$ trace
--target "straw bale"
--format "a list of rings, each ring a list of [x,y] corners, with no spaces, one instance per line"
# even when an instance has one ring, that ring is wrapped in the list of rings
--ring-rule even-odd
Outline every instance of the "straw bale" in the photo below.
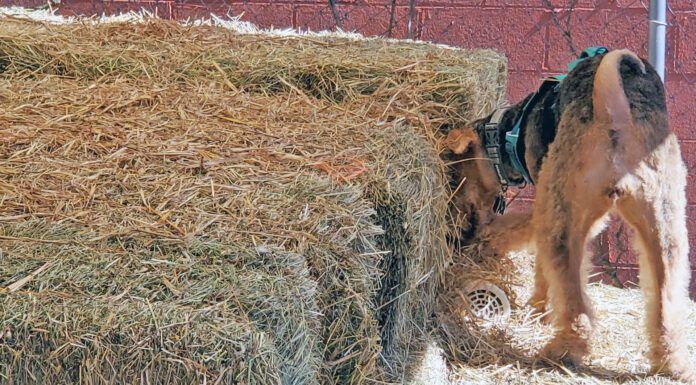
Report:
[[[138,23],[77,23],[61,25],[5,17],[0,24],[0,247],[0,381],[33,384],[91,383],[96,384],[128,383],[355,384],[403,380],[429,335],[436,290],[451,256],[446,241],[448,191],[444,165],[438,154],[438,131],[480,114],[501,101],[505,72],[505,59],[491,51],[465,51],[420,44],[314,36],[246,35],[222,28],[181,24],[151,19]]]

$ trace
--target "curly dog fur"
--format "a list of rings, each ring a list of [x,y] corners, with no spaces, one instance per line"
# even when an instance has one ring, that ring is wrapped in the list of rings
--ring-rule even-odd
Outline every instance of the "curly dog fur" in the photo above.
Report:
[[[685,190],[687,174],[676,137],[669,129],[662,83],[652,67],[628,50],[619,50],[582,61],[562,83],[560,89],[547,92],[527,118],[524,157],[536,186],[536,197],[532,212],[495,216],[489,208],[501,187],[475,130],[491,118],[475,121],[470,127],[451,130],[445,142],[457,160],[456,176],[467,183],[453,201],[460,215],[475,219],[478,236],[490,238],[494,249],[501,254],[529,243],[536,252],[535,289],[530,304],[543,312],[549,303],[556,335],[541,353],[545,357],[566,360],[578,365],[588,353],[593,316],[585,289],[588,242],[601,231],[609,213],[617,213],[635,229],[637,249],[640,253],[640,278],[646,301],[647,333],[650,343],[650,359],[655,371],[667,372],[676,378],[691,382],[696,381],[685,342],[685,309],[688,299],[689,266],[688,261],[689,248],[685,218]],[[521,112],[526,99],[507,111],[501,123],[501,132],[508,130]],[[542,114],[542,107],[551,108],[556,115]],[[511,179],[519,178],[512,169],[506,169]]]

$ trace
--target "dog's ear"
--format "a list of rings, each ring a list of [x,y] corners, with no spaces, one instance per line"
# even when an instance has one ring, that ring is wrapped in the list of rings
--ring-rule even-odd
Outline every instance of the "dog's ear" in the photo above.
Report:
[[[474,146],[478,144],[479,138],[477,134],[470,128],[463,129],[454,129],[449,132],[444,142],[445,146],[455,154],[460,155],[465,154],[473,150]]]

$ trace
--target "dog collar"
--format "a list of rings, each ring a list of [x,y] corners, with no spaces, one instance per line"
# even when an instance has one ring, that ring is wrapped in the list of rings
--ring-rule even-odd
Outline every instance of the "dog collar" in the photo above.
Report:
[[[537,93],[526,103],[519,118],[515,120],[515,124],[511,130],[505,133],[504,140],[501,140],[501,133],[500,124],[505,114],[511,107],[506,107],[495,110],[490,119],[484,126],[483,135],[483,142],[486,153],[491,162],[500,183],[502,191],[505,192],[509,186],[516,186],[532,182],[522,154],[524,149],[520,147],[524,145],[524,124],[527,113],[533,106],[537,102],[539,93]],[[503,152],[506,154],[511,166],[524,177],[523,183],[512,182],[508,177],[503,168]]]
[[[552,88],[559,90],[561,80],[555,77],[545,78],[540,87],[532,96],[523,107],[518,119],[515,122],[512,129],[505,134],[505,150],[510,160],[512,167],[523,176],[524,180],[521,184],[535,184],[531,176],[524,157],[525,145],[524,141],[525,127],[529,113],[532,111],[544,95]]]
[[[488,157],[491,161],[502,188],[503,192],[507,190],[508,186],[511,184],[503,169],[502,153],[505,143],[501,143],[499,126],[504,114],[508,111],[510,107],[505,107],[496,110],[484,127],[483,138],[483,143]]]

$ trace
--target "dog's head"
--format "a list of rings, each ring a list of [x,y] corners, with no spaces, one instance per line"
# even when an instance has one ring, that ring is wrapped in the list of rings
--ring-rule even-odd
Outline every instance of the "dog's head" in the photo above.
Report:
[[[495,214],[493,210],[493,206],[502,189],[501,183],[490,159],[487,155],[484,145],[478,133],[483,131],[485,125],[491,118],[487,117],[473,122],[464,127],[451,130],[448,134],[444,143],[446,148],[450,151],[449,162],[453,175],[454,188],[458,190],[453,199],[453,205],[460,223],[461,228],[467,237],[475,235],[477,227],[488,224]],[[511,182],[520,183],[524,180],[523,176],[513,168],[508,166],[507,155],[503,152],[503,171]],[[504,118],[500,125],[500,137],[504,138],[507,122]]]
[[[502,187],[494,168],[492,162],[488,157],[479,133],[483,133],[486,123],[490,121],[491,116],[486,118],[477,120],[469,124],[463,128],[457,128],[450,131],[445,140],[445,146],[452,152],[453,156],[458,158],[463,163],[474,161],[477,167],[466,170],[471,171],[477,170],[478,175],[471,175],[476,180],[483,180],[482,178],[490,177],[493,181],[491,187],[498,192]],[[513,185],[518,185],[524,183],[524,176],[512,166],[508,155],[506,151],[501,151],[502,163],[502,170],[506,178]],[[506,132],[510,131],[514,122],[516,112],[514,108],[504,115],[502,120],[498,126],[500,141],[504,140]]]

